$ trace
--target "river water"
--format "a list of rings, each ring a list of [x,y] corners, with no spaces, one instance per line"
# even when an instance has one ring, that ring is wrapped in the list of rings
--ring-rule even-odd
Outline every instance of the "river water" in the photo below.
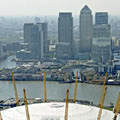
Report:
[[[99,101],[101,94],[102,86],[98,85],[87,84],[83,83],[78,83],[77,94],[77,99],[80,100],[86,100],[92,102],[97,105],[99,102]],[[20,98],[23,98],[23,88],[25,88],[27,93],[27,97],[30,98],[43,98],[43,82],[41,81],[16,81],[16,83],[18,94]],[[60,84],[57,82],[47,82],[46,87],[47,85],[47,98],[49,99],[58,100],[62,100],[66,98],[66,91],[68,87],[70,91],[69,99],[73,99],[74,89],[74,84]],[[14,91],[13,86],[11,81],[0,81],[0,99],[6,99],[14,97]],[[120,87],[118,86],[108,86],[105,102],[105,105],[110,105],[110,103],[115,103],[118,94],[120,90]]]
[[[77,92],[77,99],[80,100],[86,100],[92,102],[97,105],[99,104],[99,100],[101,95],[102,87],[101,85],[95,85],[82,83],[78,83]],[[72,99],[73,99],[74,89],[74,83],[66,84],[60,84],[57,82],[46,82],[47,90],[47,98],[50,99],[58,100],[62,100],[66,98],[66,91],[68,87],[70,91],[69,98]],[[41,81],[16,81],[16,83],[18,94],[20,98],[23,98],[23,88],[25,88],[27,93],[27,97],[30,98],[43,98],[43,82]],[[11,98],[15,98],[14,95],[14,91],[13,86],[11,81],[0,81],[0,100],[3,100]],[[105,102],[105,105],[110,105],[110,103],[115,103],[117,99],[118,94],[120,91],[120,86],[108,86]],[[10,59],[14,58],[9,57],[6,61],[2,62],[2,65],[0,61],[0,67],[7,67],[11,68],[16,66],[16,63],[12,62],[11,64]]]

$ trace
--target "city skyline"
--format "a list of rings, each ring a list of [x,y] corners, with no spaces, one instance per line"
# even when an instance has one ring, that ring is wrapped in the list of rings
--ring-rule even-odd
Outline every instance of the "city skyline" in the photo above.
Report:
[[[99,1],[95,0],[95,1],[90,0],[82,1],[77,0],[75,1],[71,0],[71,1],[66,0],[62,0],[56,1],[54,0],[50,1],[46,0],[42,1],[35,0],[37,1],[29,0],[20,0],[22,1],[14,0],[3,0],[5,1],[0,1],[0,17],[1,15],[4,16],[25,15],[58,15],[59,12],[72,12],[74,16],[75,15],[79,15],[81,9],[86,5],[88,5],[89,6],[93,13],[101,11],[101,12],[106,11],[104,12],[109,12],[109,14],[114,15],[120,15],[120,12],[119,7],[120,1],[117,0],[113,2],[114,1],[107,1],[109,0],[103,1],[104,0]],[[108,4],[109,2],[109,6]],[[107,4],[107,8],[106,6]]]

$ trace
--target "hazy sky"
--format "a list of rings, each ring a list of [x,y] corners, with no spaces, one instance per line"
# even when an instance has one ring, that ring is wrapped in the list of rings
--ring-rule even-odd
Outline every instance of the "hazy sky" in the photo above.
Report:
[[[108,14],[116,15],[120,15],[120,0],[0,0],[0,15],[59,15],[57,14],[61,11],[69,11],[73,13],[73,15],[79,15],[79,13],[82,7],[87,4],[92,10],[93,11],[93,15],[96,11],[106,11],[110,13]]]

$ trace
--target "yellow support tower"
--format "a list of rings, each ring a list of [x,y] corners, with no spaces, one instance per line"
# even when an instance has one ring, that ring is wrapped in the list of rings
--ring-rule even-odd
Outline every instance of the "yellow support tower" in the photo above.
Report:
[[[107,87],[105,86],[107,79],[108,73],[106,73],[104,81],[104,83],[101,96],[99,104],[99,109],[100,107],[98,116],[97,120],[100,120],[101,118],[102,111],[104,103],[106,93],[107,89]]]
[[[102,101],[102,97],[104,92],[105,86],[107,79],[108,73],[105,74],[104,82],[102,90],[102,92],[99,103],[103,102]]]
[[[1,111],[0,114],[0,120],[4,120],[2,118]]]
[[[104,103],[106,93],[107,89],[106,85],[104,88],[104,90],[102,96],[100,104],[99,102],[99,107],[100,107],[98,116],[97,120],[100,120],[101,119],[102,111]]]
[[[30,119],[29,113],[27,100],[26,93],[25,89],[23,89],[24,97],[24,102],[25,106],[26,116],[27,120],[31,120]]]
[[[65,113],[65,120],[68,120],[68,105],[69,93],[69,89],[67,89],[66,100]]]
[[[47,98],[46,91],[46,84],[45,75],[45,71],[43,74],[43,81],[44,93],[44,102],[47,102]]]
[[[102,95],[101,102],[99,104],[100,109],[99,112],[97,120],[100,120],[101,118],[102,111],[104,103],[106,93],[107,89],[106,85],[104,88],[104,90]]]
[[[104,83],[104,88],[107,80],[108,75],[107,71],[105,76]]]
[[[120,110],[120,93],[119,91],[117,102],[116,100],[116,104],[114,110],[115,115],[114,116],[113,120],[116,120],[117,118],[118,113]]]
[[[78,77],[78,70],[76,73],[76,78],[74,91],[74,97],[73,102],[75,103],[76,102],[77,90]]]
[[[19,104],[19,100],[17,92],[17,90],[15,82],[14,75],[12,71],[12,78],[14,90],[16,99],[16,103],[17,107]]]

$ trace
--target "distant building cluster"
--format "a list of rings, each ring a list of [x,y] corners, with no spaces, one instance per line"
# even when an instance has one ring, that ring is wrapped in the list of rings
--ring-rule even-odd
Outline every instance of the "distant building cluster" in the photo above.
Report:
[[[86,5],[85,5],[80,12],[79,21],[79,41],[77,41],[77,45],[75,44],[73,44],[73,22],[72,13],[64,12],[63,13],[59,13],[58,24],[58,43],[56,49],[56,55],[57,59],[76,59],[87,60],[91,59],[97,62],[100,62],[105,63],[111,60],[112,55],[111,46],[111,28],[109,24],[108,23],[108,13],[106,12],[97,12],[95,15],[95,23],[93,26],[93,19],[92,12],[88,6]],[[67,49],[67,52],[66,49],[69,46],[70,49]],[[76,50],[76,48],[78,45],[78,50]],[[67,47],[66,44],[67,43],[69,43],[69,45],[67,44]],[[62,41],[62,45],[60,44]]]
[[[28,49],[24,49],[17,52],[17,54],[18,58],[27,59],[35,59],[39,60],[43,59],[48,52],[49,50],[48,38],[48,34],[47,23],[25,23],[24,26],[24,43],[28,43],[29,45]],[[36,22],[40,20],[38,18],[34,19],[36,20]]]
[[[82,60],[92,60],[98,63],[104,63],[102,64],[109,62],[112,58],[112,44],[111,31],[111,27],[108,23],[108,13],[106,12],[96,12],[95,17],[95,24],[93,24],[93,17],[91,9],[86,5],[81,9],[79,17],[79,40],[74,40],[73,29],[73,20],[72,13],[70,12],[61,12],[59,13],[58,22],[58,41],[55,48],[56,52],[55,56],[57,60],[75,60],[73,59]],[[17,57],[20,58],[38,59],[39,60],[46,58],[47,55],[48,57],[49,51],[48,28],[48,24],[46,22],[42,24],[40,18],[36,17],[35,19],[35,23],[25,23],[24,26],[24,43],[28,44],[28,46],[24,49],[18,51],[17,53]]]

